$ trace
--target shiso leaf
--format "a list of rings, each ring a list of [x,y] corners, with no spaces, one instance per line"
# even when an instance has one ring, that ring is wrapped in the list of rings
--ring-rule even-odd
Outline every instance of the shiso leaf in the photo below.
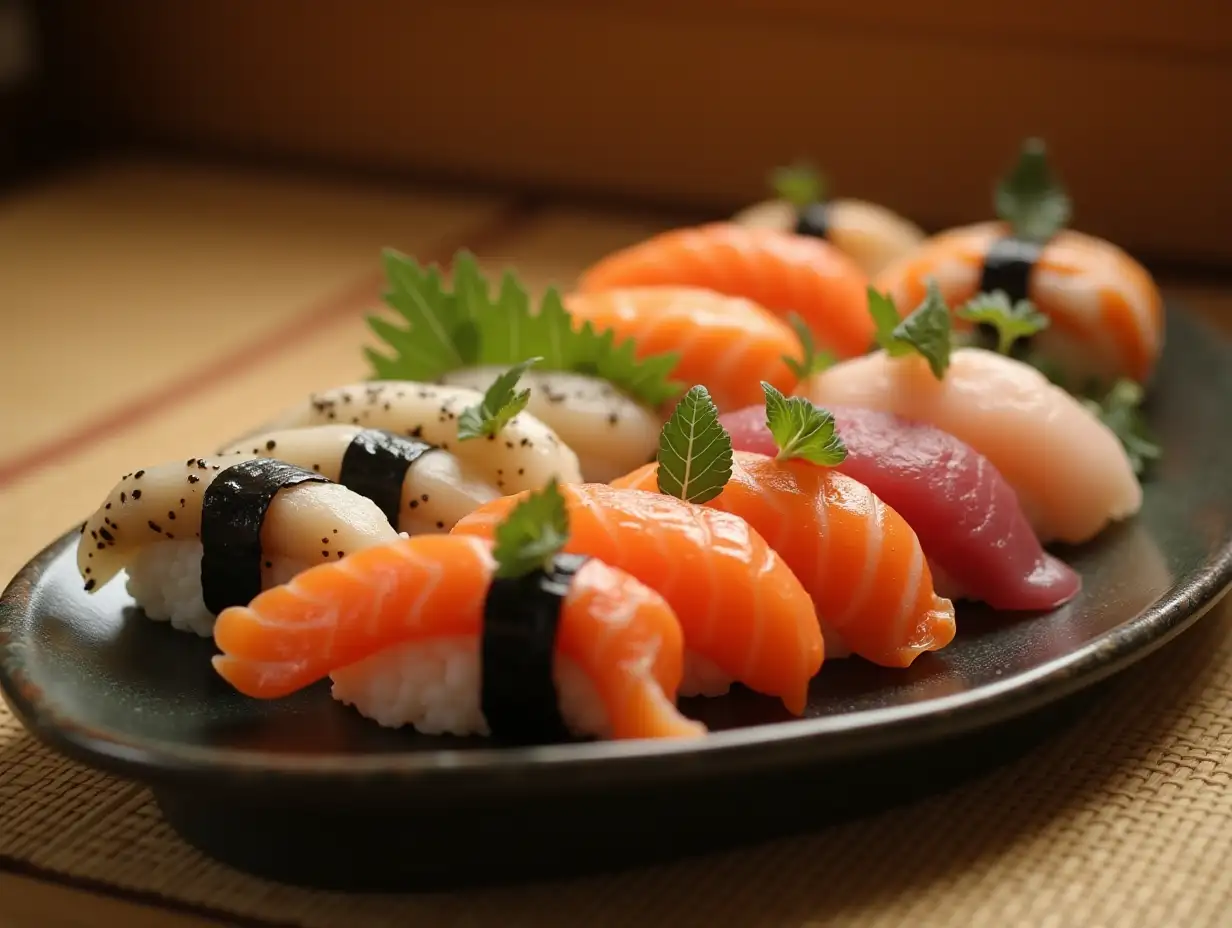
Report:
[[[1117,381],[1102,399],[1084,398],[1082,404],[1095,415],[1116,434],[1124,448],[1136,475],[1142,476],[1150,466],[1161,458],[1162,450],[1147,425],[1141,411],[1144,394],[1142,386],[1129,378]]]
[[[515,385],[528,368],[541,361],[543,357],[533,357],[518,363],[499,375],[489,387],[480,403],[465,409],[460,415],[458,421],[458,439],[463,440],[495,436],[520,412],[527,407],[530,397],[530,389],[515,391]]]
[[[943,379],[948,366],[953,345],[950,312],[935,280],[929,278],[925,300],[906,317],[900,319],[892,299],[868,287],[869,308],[875,324],[877,344],[891,357],[900,357],[915,352],[926,359],[933,374],[939,380]]]
[[[776,195],[798,209],[823,200],[827,193],[827,181],[823,174],[812,164],[801,160],[793,164],[778,167],[770,174],[770,185]]]
[[[761,384],[766,400],[766,425],[779,449],[778,460],[797,458],[822,466],[832,467],[841,463],[847,457],[847,449],[837,433],[834,418],[830,412],[799,396],[787,397],[764,380]]]
[[[388,249],[383,254],[388,286],[383,299],[399,318],[393,321],[379,316],[368,317],[369,326],[389,353],[365,348],[374,379],[431,382],[458,368],[482,365],[506,366],[532,356],[541,357],[540,370],[580,373],[602,378],[643,405],[655,407],[680,395],[685,385],[669,379],[679,360],[678,352],[638,358],[632,338],[617,345],[614,331],[597,332],[589,321],[577,327],[555,288],[549,288],[535,308],[525,286],[511,269],[504,272],[495,296],[472,253],[462,249],[454,257],[452,287],[447,286],[438,267],[425,267],[407,256]]]
[[[802,350],[802,359],[798,360],[789,356],[783,356],[783,360],[796,377],[801,380],[827,369],[835,364],[837,359],[833,354],[817,350],[812,333],[806,322],[795,311],[788,314],[787,320],[800,342]]]
[[[730,435],[720,423],[718,410],[705,386],[696,385],[685,394],[661,430],[658,454],[657,482],[660,492],[696,504],[702,504],[718,496],[731,478],[733,462],[733,447]]]
[[[495,527],[493,555],[497,563],[496,573],[498,577],[516,578],[549,566],[552,560],[567,544],[569,536],[568,509],[554,477],[539,491],[530,493],[512,509],[504,521]]]
[[[995,215],[1010,224],[1015,238],[1041,244],[1047,241],[1068,224],[1072,215],[1071,200],[1048,163],[1045,143],[1039,138],[1030,138],[1023,143],[1018,160],[1013,169],[998,182],[994,194]]]
[[[979,293],[956,311],[958,317],[967,321],[993,326],[997,333],[999,354],[1009,355],[1015,340],[1029,337],[1047,328],[1050,323],[1049,318],[1038,310],[1030,300],[1020,300],[1012,305],[1007,293],[997,290],[991,293]]]

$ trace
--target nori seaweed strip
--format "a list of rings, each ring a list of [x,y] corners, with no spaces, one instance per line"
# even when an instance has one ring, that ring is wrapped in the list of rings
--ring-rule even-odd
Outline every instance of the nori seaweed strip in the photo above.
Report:
[[[1030,275],[1042,252],[1042,246],[1033,242],[1008,236],[995,241],[989,248],[984,260],[979,288],[980,293],[991,293],[998,290],[1005,292],[1012,304],[1028,298]]]
[[[565,553],[555,555],[550,568],[538,570],[517,578],[494,577],[486,594],[481,649],[481,709],[494,736],[518,743],[547,743],[568,740],[569,732],[562,717],[553,674],[556,637],[561,610],[572,580],[590,557]]]
[[[237,463],[221,471],[204,492],[201,521],[201,583],[205,607],[216,616],[227,607],[247,604],[261,592],[262,582],[261,570],[262,558],[261,530],[269,505],[280,490],[308,482],[330,483],[322,475],[276,460],[260,458]]]
[[[374,502],[394,528],[398,527],[403,483],[409,468],[424,454],[435,449],[434,445],[415,438],[406,438],[380,429],[364,429],[356,434],[344,453],[338,481],[342,485]]]
[[[794,230],[795,234],[816,237],[822,239],[828,239],[829,225],[829,204],[822,202],[814,202],[799,210],[796,225]]]

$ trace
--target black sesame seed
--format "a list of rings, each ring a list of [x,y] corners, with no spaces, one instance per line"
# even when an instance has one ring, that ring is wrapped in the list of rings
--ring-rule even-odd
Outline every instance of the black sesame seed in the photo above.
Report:
[[[413,509],[417,508],[419,504],[419,500],[411,500],[409,503],[409,509]]]
[[[517,474],[520,476],[524,475],[524,468],[518,468]]]
[[[410,437],[417,438],[421,438],[423,433],[423,429],[422,425],[418,425],[412,429],[408,433]]]
[[[99,530],[99,535],[105,542],[114,543],[114,536],[106,529],[104,528]]]
[[[168,531],[164,533],[167,538],[169,539],[173,539],[175,538],[174,534]]]
[[[320,465],[314,463],[312,466],[313,471],[318,472],[320,472]]]
[[[112,507],[112,502],[107,502],[104,508],[109,511]]]
[[[91,574],[93,568],[87,567],[84,569],[84,573],[87,575]]]
[[[135,479],[139,479],[144,476],[145,470],[139,470],[133,475]]]
[[[96,540],[98,539],[98,534],[96,530],[91,530],[91,534],[93,539]]]
[[[444,529],[445,525],[446,524],[442,521],[437,521],[435,526],[439,529]]]
[[[612,425],[616,425],[619,421],[619,415],[615,412],[613,412],[608,414],[608,422]]]
[[[531,445],[531,441],[527,438],[522,438],[520,442],[520,446],[527,447]]]
[[[515,447],[514,442],[506,440],[506,445],[508,449],[512,449]]]
[[[96,580],[93,578],[87,580],[84,586],[84,590],[87,592],[91,591],[95,588],[96,584]]]
[[[268,561],[264,561],[264,567],[268,569],[273,567],[272,562]]]
[[[186,500],[182,497],[179,501],[180,507],[183,508],[185,507]]]
[[[328,537],[324,537],[321,539],[322,543],[328,545],[329,541]]]
[[[194,484],[199,482],[200,478],[195,475],[189,475],[187,479],[190,484]]]
[[[157,533],[162,533],[162,528],[158,524],[151,520],[148,523],[149,528],[153,531]]]
[[[174,511],[169,510],[167,514],[169,520],[175,520],[176,516]]]
[[[142,492],[141,490],[133,490],[132,493],[132,497],[134,500],[138,500],[141,498]]]
[[[98,550],[103,550],[106,546],[102,541],[98,542],[96,546]]]
[[[337,553],[337,557],[340,559],[344,557],[345,556],[345,552],[341,550],[339,550],[335,553]]]
[[[120,502],[124,505],[127,501],[127,497],[126,493],[122,491],[120,495]]]
[[[334,528],[332,531],[333,534],[338,534],[338,529]]]

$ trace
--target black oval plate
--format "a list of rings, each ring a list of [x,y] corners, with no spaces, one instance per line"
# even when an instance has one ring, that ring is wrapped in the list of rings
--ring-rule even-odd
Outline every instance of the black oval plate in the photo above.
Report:
[[[907,672],[880,669],[856,660],[829,662],[813,686],[806,719],[791,720],[775,702],[741,691],[719,700],[685,700],[684,709],[715,730],[702,743],[614,742],[530,748],[496,748],[481,739],[434,738],[382,729],[329,698],[327,682],[276,704],[248,700],[228,688],[210,669],[211,643],[144,619],[117,582],[91,597],[82,592],[73,559],[74,531],[53,544],[22,570],[0,600],[0,688],[22,722],[51,746],[92,765],[150,783],[170,822],[191,842],[239,866],[280,878],[329,886],[408,887],[569,872],[671,856],[803,828],[943,785],[1027,745],[1069,712],[1069,697],[1141,658],[1195,621],[1232,582],[1232,413],[1232,349],[1174,307],[1150,416],[1167,452],[1146,490],[1142,513],[1081,548],[1061,552],[1084,576],[1084,591],[1074,603],[1046,615],[1004,615],[960,606],[959,638],[944,652],[924,656]]]

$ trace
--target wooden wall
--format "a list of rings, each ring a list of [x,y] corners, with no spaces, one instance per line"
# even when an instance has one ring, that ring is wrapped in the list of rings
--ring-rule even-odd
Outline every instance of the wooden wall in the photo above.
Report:
[[[59,102],[85,127],[216,150],[317,159],[348,166],[458,175],[569,192],[586,191],[725,212],[761,195],[768,167],[801,154],[816,158],[833,175],[839,192],[885,201],[932,228],[987,217],[993,177],[1007,166],[1024,134],[1045,135],[1076,203],[1075,225],[1151,257],[1232,263],[1232,169],[1232,4],[1225,0],[1039,0],[1029,3],[960,0],[928,5],[909,0],[674,0],[473,2],[281,0],[45,0],[47,57]]]

